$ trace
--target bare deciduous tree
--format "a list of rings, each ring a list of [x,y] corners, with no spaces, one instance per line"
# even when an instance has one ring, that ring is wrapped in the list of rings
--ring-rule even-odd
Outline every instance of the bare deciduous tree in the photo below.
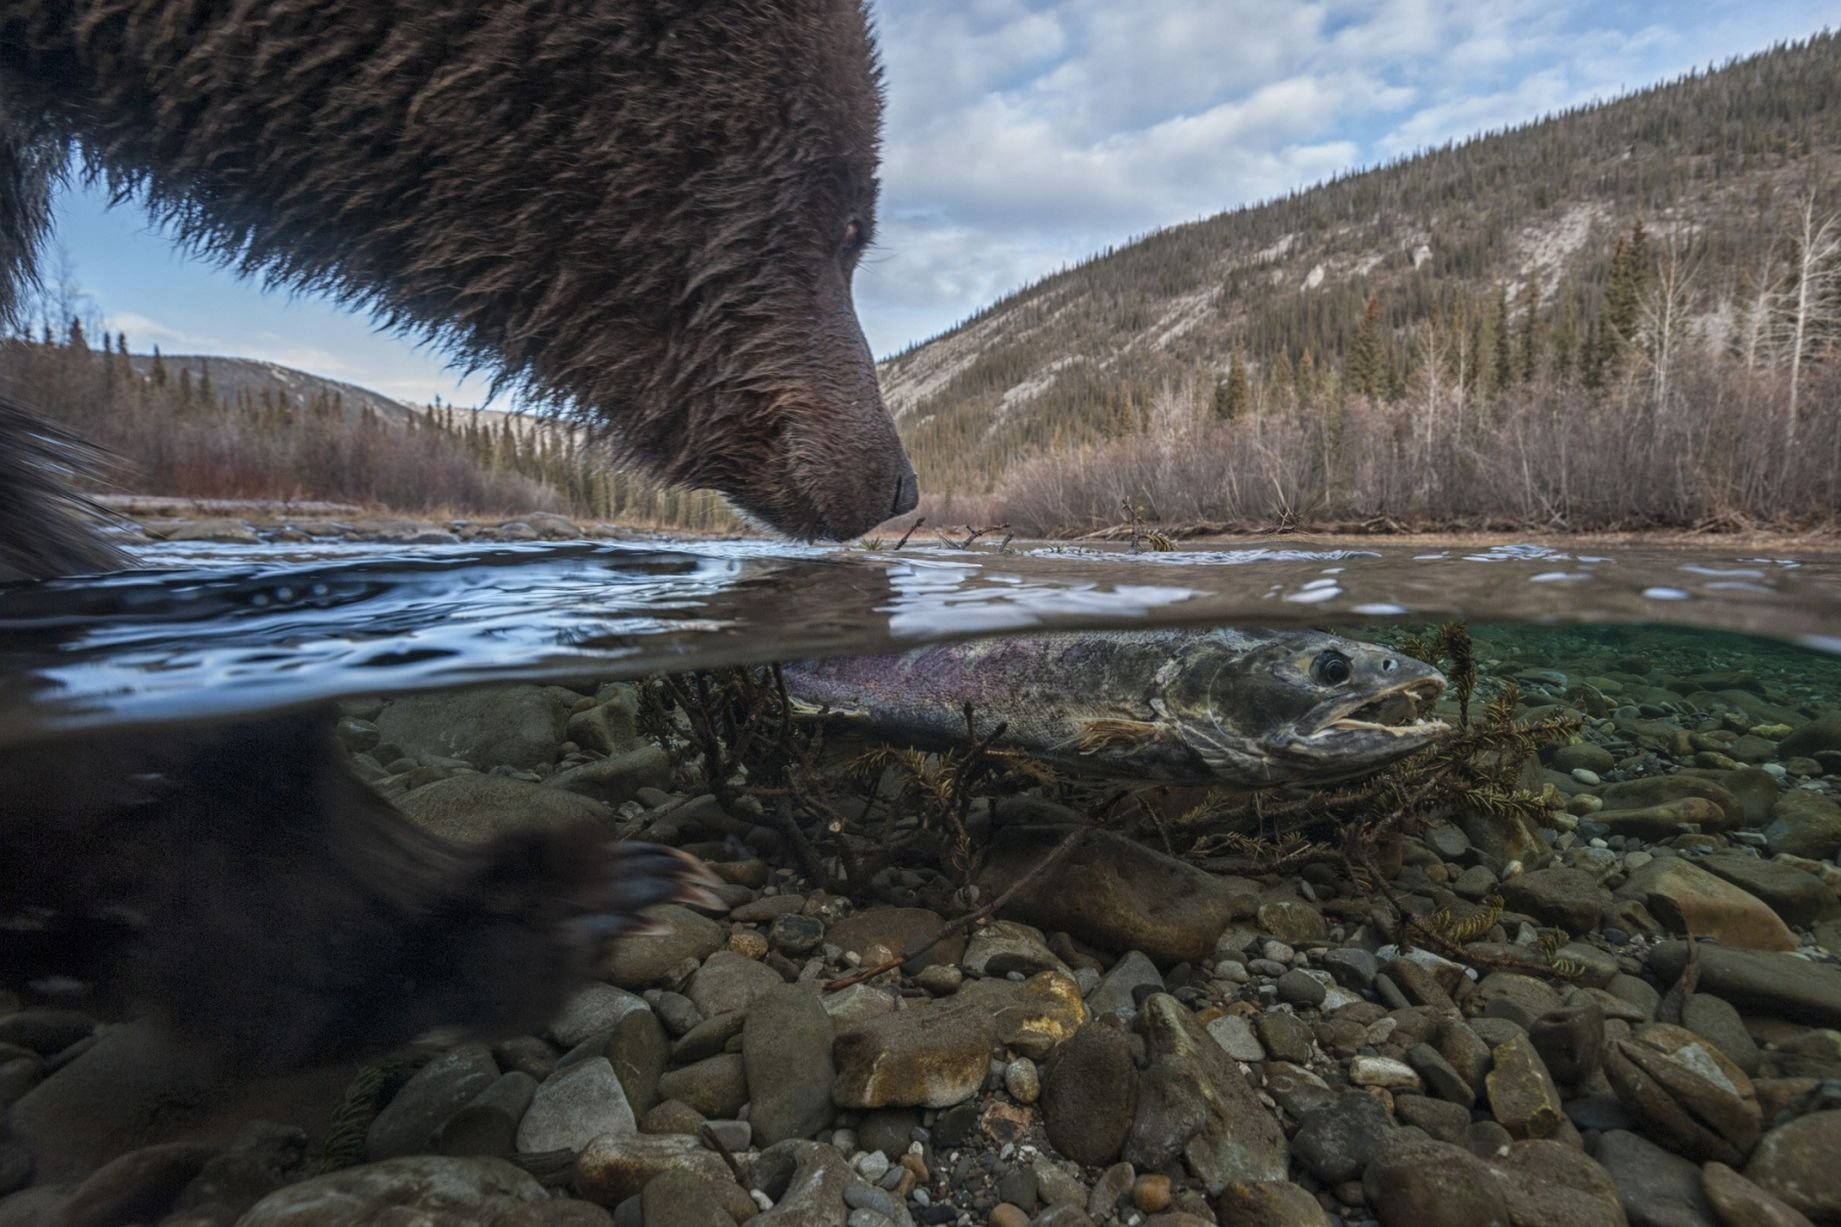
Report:
[[[1841,215],[1831,214],[1818,220],[1813,193],[1805,197],[1794,225],[1795,249],[1787,288],[1782,292],[1776,331],[1789,363],[1789,393],[1785,424],[1785,451],[1793,451],[1796,445],[1804,365],[1837,324],[1835,296],[1841,285]]]

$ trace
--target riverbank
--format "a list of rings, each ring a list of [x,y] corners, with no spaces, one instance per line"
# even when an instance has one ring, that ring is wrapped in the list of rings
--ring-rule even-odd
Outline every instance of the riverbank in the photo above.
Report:
[[[163,542],[244,545],[283,545],[321,542],[432,545],[484,542],[653,540],[663,538],[695,540],[717,535],[656,524],[618,523],[571,518],[547,511],[497,517],[431,512],[408,514],[351,504],[316,500],[221,499],[109,494],[94,500],[111,519],[111,534],[125,546]]]

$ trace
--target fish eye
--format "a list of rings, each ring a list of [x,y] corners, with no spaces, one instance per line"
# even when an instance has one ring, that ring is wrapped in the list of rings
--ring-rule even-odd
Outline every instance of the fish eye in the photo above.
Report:
[[[1325,650],[1316,657],[1311,667],[1313,677],[1319,682],[1330,685],[1342,685],[1352,678],[1352,663],[1348,657],[1336,650]]]

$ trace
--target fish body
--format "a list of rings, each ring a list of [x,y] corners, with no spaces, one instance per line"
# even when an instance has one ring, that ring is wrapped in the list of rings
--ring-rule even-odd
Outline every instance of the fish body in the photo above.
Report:
[[[966,738],[965,704],[971,703],[980,735],[1005,722],[1004,744],[1076,772],[1253,788],[1332,781],[1367,773],[1426,745],[1447,730],[1440,721],[1420,718],[1446,686],[1438,669],[1378,645],[1307,629],[1218,628],[1044,633],[929,646],[901,654],[798,662],[782,667],[790,698],[803,706],[851,718],[873,735],[917,745],[950,745]]]

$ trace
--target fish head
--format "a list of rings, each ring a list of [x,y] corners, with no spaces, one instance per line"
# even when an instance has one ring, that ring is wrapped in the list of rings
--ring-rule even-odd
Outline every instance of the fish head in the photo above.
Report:
[[[1288,630],[1257,632],[1229,630],[1210,635],[1171,664],[1161,698],[1163,713],[1214,775],[1255,786],[1332,781],[1368,773],[1428,745],[1449,730],[1446,724],[1428,715],[1447,683],[1438,669],[1386,647],[1316,631]]]

